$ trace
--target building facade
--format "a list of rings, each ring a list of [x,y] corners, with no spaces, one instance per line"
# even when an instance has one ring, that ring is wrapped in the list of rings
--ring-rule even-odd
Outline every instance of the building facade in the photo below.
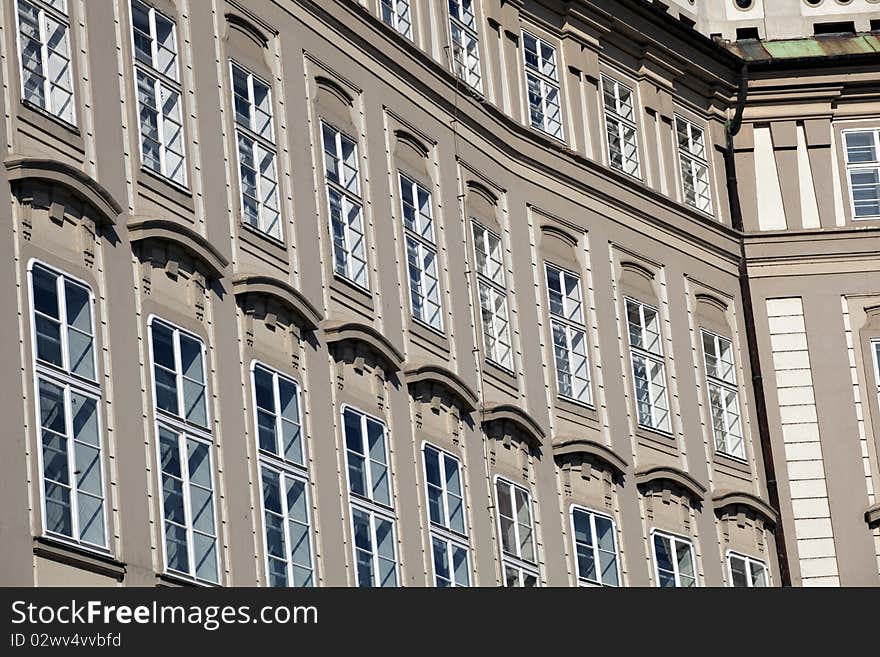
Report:
[[[747,586],[880,584],[880,510],[877,505],[880,371],[880,57],[861,34],[828,51],[814,38],[809,53],[711,38],[658,4],[635,0],[528,1],[415,0],[213,0],[3,0],[0,6],[4,149],[0,183],[9,189],[1,242],[3,367],[0,530],[5,556],[0,579],[6,585],[447,586]]]

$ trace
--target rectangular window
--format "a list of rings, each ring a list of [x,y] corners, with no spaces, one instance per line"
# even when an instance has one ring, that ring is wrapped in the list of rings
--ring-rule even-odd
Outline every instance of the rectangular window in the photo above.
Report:
[[[704,330],[701,331],[710,408],[716,451],[741,459],[745,459],[745,451],[741,425],[738,391],[732,341]]]
[[[871,344],[874,361],[875,380],[878,399],[878,404],[880,404],[880,340],[874,340]]]
[[[506,586],[538,586],[538,572],[530,494],[527,490],[504,479],[496,478],[496,498],[502,556],[502,563]]]
[[[479,40],[475,15],[474,0],[448,0],[450,32],[451,36],[452,63],[454,74],[480,94],[482,91],[481,70],[479,50]]]
[[[880,217],[880,129],[848,131],[843,133],[845,145],[847,174],[850,186],[853,214],[855,219]]]
[[[526,82],[531,126],[549,134],[558,139],[563,140],[562,116],[560,102],[560,89],[557,70],[556,49],[550,44],[527,32],[522,32]]]
[[[39,420],[41,449],[40,453],[44,526],[47,533],[99,548],[107,547],[100,412],[101,390],[95,370],[93,323],[93,298],[89,287],[59,272],[34,263],[30,269],[34,355],[36,375],[36,409]]]
[[[635,400],[639,425],[664,432],[670,432],[669,408],[665,370],[665,362],[663,354],[658,310],[640,302],[627,298],[625,302],[626,307],[629,343],[631,355]]]
[[[410,14],[410,4],[409,0],[381,0],[381,18],[385,23],[393,28],[406,38],[412,40],[412,22]]]
[[[656,568],[655,572],[658,587],[696,587],[696,573],[694,551],[691,541],[655,530],[652,534],[652,540],[655,564]]]
[[[545,262],[545,268],[556,374],[557,395],[587,404],[591,404],[591,395],[586,333],[583,315],[580,280],[578,276]]]
[[[19,48],[22,100],[39,108],[72,125],[75,121],[69,21],[66,2],[62,0],[17,0],[18,44]]]
[[[730,582],[730,586],[735,587],[767,587],[767,581],[765,564],[761,561],[747,556],[730,552],[728,555],[728,561]]]
[[[247,224],[276,239],[282,239],[276,146],[274,135],[271,85],[234,62],[230,62],[235,121],[242,219]]]
[[[183,124],[182,89],[179,76],[176,31],[175,23],[153,8],[138,0],[131,0],[132,40],[137,97],[141,161],[143,166],[176,183],[185,186],[187,182],[185,162],[185,145]]]
[[[299,394],[297,382],[263,366],[255,364],[253,370],[253,381],[255,400],[256,428],[260,450],[277,458],[301,466],[305,466],[303,440],[301,428]]]
[[[685,203],[708,214],[712,214],[712,206],[710,189],[708,159],[704,130],[679,116],[675,117],[682,186],[682,190]]]
[[[334,273],[365,289],[369,289],[359,173],[358,148],[355,141],[326,123],[322,123],[322,138],[324,157],[325,178],[333,246]]]
[[[463,485],[461,474],[461,464],[457,458],[428,444],[424,445],[423,453],[432,546],[432,553],[436,587],[455,586],[469,586],[469,551],[465,518]]]
[[[437,249],[435,240],[431,193],[426,189],[400,172],[399,178],[407,256],[407,263],[410,292],[411,310],[413,317],[439,331],[443,331],[443,323],[438,272]]]
[[[578,578],[579,583],[587,585],[619,586],[619,576],[614,521],[609,517],[576,507],[572,507],[572,518]]]
[[[206,385],[204,359],[204,346],[200,339],[160,320],[152,319],[150,325],[150,330],[156,407],[164,416],[180,420],[206,430],[209,426],[206,399]]]
[[[218,583],[218,569],[217,533],[215,517],[213,475],[209,442],[159,422],[159,452],[165,544],[166,565],[169,570],[212,583]]]
[[[354,553],[358,585],[367,587],[380,586],[397,586],[395,534],[395,525],[385,427],[380,421],[350,407],[343,409],[343,426],[345,441],[350,507],[354,540]]]
[[[510,326],[509,322],[501,237],[474,221],[472,225],[472,233],[474,242],[477,283],[481,312],[485,357],[489,360],[509,370],[513,370],[513,358]]]
[[[625,85],[612,78],[603,76],[602,81],[604,113],[608,143],[610,166],[637,178],[641,178],[639,161],[636,119],[633,90]]]
[[[302,476],[264,465],[260,468],[264,514],[268,585],[282,587],[288,586],[305,587],[314,586],[307,482]]]

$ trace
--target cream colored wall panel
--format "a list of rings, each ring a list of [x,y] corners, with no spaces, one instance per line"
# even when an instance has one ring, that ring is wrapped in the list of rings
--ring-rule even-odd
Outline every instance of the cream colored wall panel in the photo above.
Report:
[[[758,222],[760,230],[784,230],[787,226],[785,212],[773,148],[770,127],[756,127],[754,131],[756,174],[756,191],[758,210]]]
[[[818,206],[806,141],[804,125],[797,125],[797,143],[798,177],[801,205],[803,228],[820,228],[820,219]]]

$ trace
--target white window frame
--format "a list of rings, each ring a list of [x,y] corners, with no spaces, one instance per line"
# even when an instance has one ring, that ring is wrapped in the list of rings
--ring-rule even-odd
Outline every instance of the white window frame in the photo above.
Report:
[[[436,240],[436,222],[433,215],[433,197],[429,190],[399,170],[398,175],[401,206],[401,220],[403,224],[410,308],[413,319],[442,334],[444,330],[439,258]],[[404,189],[408,189],[413,202],[414,226],[408,226],[406,220],[406,205],[404,198]],[[413,263],[409,257],[414,250],[417,260],[415,266],[418,271],[418,278],[414,281]],[[419,195],[426,195],[427,217],[422,210]],[[433,264],[433,273],[424,264],[430,257]],[[419,297],[418,308],[413,297]]]
[[[739,396],[739,389],[736,377],[736,364],[732,340],[705,329],[700,329],[701,347],[704,357],[704,372],[707,384],[707,397],[715,447],[716,452],[744,461],[746,457],[745,442]],[[719,363],[726,363],[720,359],[725,342],[730,356],[730,377],[726,378],[710,374],[709,357],[706,347],[706,338],[712,341],[714,353],[712,357]],[[716,410],[712,403],[712,389],[716,389],[723,404],[726,395],[733,395],[733,414],[727,404],[720,409],[721,417],[716,417]],[[734,447],[739,440],[739,449]]]
[[[616,587],[622,586],[620,567],[620,558],[617,540],[617,528],[613,517],[607,514],[598,512],[580,505],[572,504],[570,507],[569,518],[572,534],[572,541],[574,564],[579,586],[593,586]],[[592,551],[597,579],[593,580],[582,577],[578,560],[578,548],[581,544],[577,540],[576,536],[575,513],[582,513],[588,516],[593,545],[588,547]],[[598,536],[596,529],[596,518],[602,518],[610,522],[614,553],[614,561],[617,583],[604,582],[602,578],[602,571],[600,557],[600,552],[608,552],[599,548]]]
[[[544,261],[545,284],[547,289],[547,306],[550,319],[550,343],[553,354],[554,367],[556,371],[556,388],[557,396],[592,407],[592,399],[589,348],[580,276],[549,261]],[[557,326],[565,336],[564,355],[568,371],[570,394],[564,392],[563,371],[559,368],[560,356],[557,350],[556,333]],[[554,312],[551,300],[550,278],[551,270],[557,273],[561,287],[562,314]],[[582,371],[577,373],[576,362],[577,354],[573,351],[574,335],[580,333],[584,361]],[[576,300],[572,299],[566,291],[568,281],[574,281]],[[580,381],[582,395],[575,394],[575,381]],[[576,304],[574,308],[569,307]]]
[[[379,12],[381,20],[407,39],[413,41],[412,27],[413,29],[412,10],[409,0],[379,0]],[[386,18],[386,9],[389,15]]]
[[[325,187],[325,200],[327,204],[328,222],[330,233],[333,275],[341,278],[366,291],[370,290],[369,264],[366,237],[366,222],[361,192],[359,146],[357,140],[349,136],[323,119],[320,124]],[[334,138],[332,155],[338,171],[345,172],[346,163],[343,154],[343,138],[352,147],[352,160],[356,168],[352,177],[353,189],[344,185],[344,179],[339,182],[332,181],[328,175],[327,164],[328,146],[324,129],[334,132]],[[339,195],[341,212],[339,220],[343,242],[341,246],[337,245],[335,240],[334,221],[331,199],[331,194]],[[358,244],[357,231],[352,229],[347,219],[352,208],[356,209],[360,225],[360,256],[352,246]],[[354,267],[360,261],[362,276],[358,277]],[[343,272],[337,266],[338,258],[342,258]]]
[[[27,280],[29,299],[29,315],[34,393],[35,424],[40,445],[36,455],[39,467],[41,526],[43,535],[106,554],[110,552],[108,541],[109,534],[107,500],[107,487],[102,410],[102,392],[95,354],[97,340],[94,319],[95,297],[90,284],[33,258],[27,264]],[[65,416],[64,438],[67,457],[67,484],[58,484],[67,488],[69,492],[71,536],[48,528],[43,431],[40,386],[41,382],[60,388],[63,396],[62,404]],[[97,445],[86,444],[90,449],[97,449],[101,491],[100,500],[103,532],[102,543],[94,543],[83,538],[79,515],[79,483],[76,470],[76,440],[73,430],[73,411],[71,398],[73,394],[94,401],[95,407]],[[57,277],[56,292],[62,367],[37,358],[36,308],[33,281],[33,271],[36,266]],[[87,292],[91,333],[92,380],[70,371],[69,360],[66,281]],[[81,493],[93,498],[98,497],[90,491]]]
[[[308,461],[304,429],[302,421],[302,394],[299,382],[295,379],[257,360],[253,360],[251,364],[251,379],[254,429],[258,452],[262,455],[270,456],[274,461],[288,463],[305,468]],[[258,405],[256,387],[256,370],[262,370],[272,378],[272,387],[274,408],[273,413],[275,424],[276,450],[272,451],[264,450],[260,438],[260,428],[257,410],[269,411]],[[296,422],[300,435],[299,441],[302,460],[298,461],[287,458],[280,443],[283,437],[283,420],[290,422],[290,418],[283,418],[281,413],[280,392],[280,384],[282,380],[294,387],[297,409],[297,415]]]
[[[480,305],[484,355],[487,360],[509,372],[513,372],[514,360],[512,334],[505,276],[505,269],[503,253],[503,242],[501,236],[472,218],[471,223],[473,247],[474,269],[476,276],[478,297],[477,301]],[[480,242],[486,254],[486,265],[495,267],[495,272],[481,270],[476,252]],[[487,322],[483,312],[491,314],[491,321]],[[490,242],[496,240],[497,248],[493,249]],[[484,303],[484,296],[489,304],[488,308]]]
[[[861,128],[841,131],[841,137],[846,171],[847,185],[849,192],[850,210],[853,221],[870,220],[880,218],[880,211],[876,214],[857,216],[856,209],[855,191],[852,180],[853,173],[873,172],[878,180],[877,187],[878,195],[880,195],[880,128]],[[873,140],[874,160],[867,162],[851,163],[847,141],[847,136],[854,133],[871,133]],[[877,205],[880,206],[880,200]]]
[[[70,20],[66,0],[62,0],[60,9],[50,0],[16,0],[14,7],[15,13],[16,41],[19,70],[21,100],[30,106],[38,108],[70,126],[77,126],[76,96],[73,80],[74,76],[71,40]],[[27,4],[36,11],[39,34],[40,56],[40,65],[43,71],[42,82],[43,104],[25,98],[25,81],[21,29],[21,4]],[[63,53],[53,50],[52,52],[68,62],[66,66],[68,89],[64,89],[63,84],[51,84],[48,72],[49,53],[47,30],[47,16],[61,25],[65,26],[67,52]],[[61,109],[53,107],[52,86],[60,88],[69,94],[69,115],[65,116]]]
[[[471,578],[467,515],[462,460],[430,442],[424,441],[422,445],[422,463],[425,482],[426,506],[435,586],[440,586],[434,547],[434,540],[445,543],[446,568],[449,575],[447,586],[457,587],[470,585]],[[431,516],[431,485],[428,480],[427,463],[427,450],[436,451],[441,474],[440,497],[443,508],[443,517],[446,522],[437,522]],[[463,531],[459,531],[451,526],[449,509],[451,497],[457,497],[447,489],[446,467],[449,461],[454,462],[461,491],[460,500]],[[467,582],[462,583],[456,580],[453,559],[455,549],[464,550]]]
[[[183,483],[189,572],[182,572],[169,567],[165,523],[164,501],[160,500],[161,529],[163,562],[165,571],[186,577],[194,581],[218,584],[222,576],[220,568],[219,524],[216,479],[214,468],[214,444],[212,432],[212,418],[208,385],[208,367],[206,343],[200,336],[156,315],[151,314],[147,320],[147,332],[153,408],[155,417],[154,426],[159,491],[163,491],[163,477],[160,434],[162,428],[177,435],[178,455],[186,455],[186,441],[191,440],[206,445],[209,459],[214,525],[215,555],[218,580],[213,582],[199,578],[195,572],[191,500],[188,488],[189,470],[181,468]],[[206,421],[205,427],[186,419],[182,384],[183,374],[180,353],[180,334],[199,342],[202,364]],[[160,408],[157,403],[155,370],[156,364],[153,349],[153,324],[159,322],[172,331],[173,347],[175,355],[175,383],[177,392],[178,414]],[[186,458],[181,458],[181,466],[188,463]]]
[[[650,533],[651,551],[654,567],[655,586],[660,587],[659,563],[657,557],[655,540],[657,536],[669,540],[672,551],[673,558],[672,562],[673,568],[673,576],[675,583],[675,588],[692,588],[690,587],[682,587],[681,580],[681,574],[679,570],[678,563],[676,545],[681,544],[686,545],[689,550],[694,572],[693,576],[694,582],[693,588],[699,587],[699,578],[695,547],[692,539],[688,538],[665,531],[656,529],[652,529]]]
[[[558,48],[531,32],[522,30],[522,45],[525,88],[525,99],[529,125],[561,141],[565,142],[561,84],[558,73],[559,69],[559,55]],[[541,120],[536,122],[529,97],[533,85],[540,91],[540,104]],[[536,46],[536,54],[538,61],[537,69],[528,63],[525,44],[527,39],[534,39]],[[551,125],[551,120],[548,116],[548,108],[553,109],[548,100],[553,90],[556,95],[557,128]],[[552,51],[550,58],[545,58],[542,51],[544,47]],[[552,67],[552,71],[547,73],[543,70],[548,66]]]
[[[482,77],[479,35],[477,28],[477,13],[476,6],[479,0],[448,0],[447,7],[449,16],[450,60],[452,69],[456,76],[467,84],[477,93],[482,94]],[[460,39],[455,39],[457,33]],[[453,12],[453,3],[456,9]]]
[[[871,350],[873,355],[876,392],[878,403],[880,406],[880,339],[871,340]]]
[[[502,575],[502,580],[506,586],[508,568],[519,572],[520,587],[527,576],[533,576],[535,580],[535,586],[540,586],[540,569],[538,563],[537,541],[536,536],[534,506],[532,496],[529,490],[500,475],[495,475],[493,482],[493,490],[495,495],[496,523],[498,534],[498,546],[501,559]],[[499,493],[499,485],[503,485],[507,488],[510,498],[511,508],[514,515],[512,519],[513,523],[516,554],[505,551],[504,545]],[[522,549],[519,522],[517,515],[515,491],[517,489],[525,493],[529,516],[530,538],[534,561],[530,561],[522,556]]]
[[[287,464],[278,463],[261,453],[258,462],[261,517],[263,540],[265,577],[267,586],[272,586],[270,578],[270,563],[273,559],[284,562],[287,586],[315,586],[316,580],[312,519],[308,473],[305,469],[295,468]],[[290,528],[290,522],[302,523],[294,519],[288,506],[286,489],[288,480],[293,480],[302,485],[305,497],[306,515],[305,527],[308,543],[309,561],[308,565],[309,575],[306,583],[298,582],[295,573],[295,566],[305,568],[300,564],[294,564],[291,554],[292,542]],[[284,558],[269,556],[268,531],[266,517],[269,513],[280,515],[283,526],[283,546],[285,550]],[[281,514],[265,509],[264,469],[270,471],[278,477],[280,502],[282,507]]]
[[[613,168],[637,179],[642,180],[639,148],[638,111],[636,92],[634,88],[610,76],[603,74],[601,78],[602,94],[601,92],[605,129],[605,139],[607,146],[608,165]],[[610,134],[613,128],[621,144],[621,166],[615,165],[612,158]],[[621,104],[621,89],[629,91],[633,116],[629,119],[620,112]],[[633,159],[627,158],[625,150],[625,128],[630,128],[633,132],[634,147],[633,152]],[[606,91],[610,85],[615,107],[609,107],[606,101]],[[628,161],[631,165],[634,159],[634,168],[627,166]]]
[[[394,586],[399,586],[399,561],[396,541],[397,537],[396,516],[394,509],[394,490],[390,456],[390,434],[386,423],[381,419],[349,404],[343,404],[340,414],[340,425],[342,434],[346,483],[348,491],[351,539],[355,582],[358,582],[358,548],[355,537],[355,512],[359,512],[368,516],[370,520],[373,586],[376,586],[379,562],[378,545],[376,538],[376,521],[384,521],[390,523],[392,534],[392,544],[394,548]],[[385,469],[388,486],[389,503],[386,504],[373,498],[373,477],[366,425],[367,420],[371,420],[381,425],[383,430]],[[354,492],[351,487],[348,441],[345,426],[345,415],[346,411],[359,415],[361,420],[360,429],[365,462],[364,474],[366,495]]]
[[[735,588],[733,575],[732,564],[733,559],[738,559],[743,562],[746,575],[747,588],[762,588],[770,586],[770,574],[766,563],[761,560],[735,551],[729,550],[727,554],[728,578],[728,587]],[[752,565],[760,566],[763,572],[764,584],[759,586],[755,584],[754,578],[754,574],[752,570]]]
[[[186,188],[188,183],[186,144],[186,132],[184,124],[185,112],[183,104],[184,95],[180,78],[180,57],[177,34],[177,24],[173,19],[140,0],[129,0],[130,36],[132,63],[134,74],[133,80],[137,109],[138,143],[141,166],[171,182]],[[174,65],[173,76],[166,75],[157,68],[157,54],[159,49],[156,22],[156,14],[172,25],[171,33],[174,45]],[[135,32],[132,4],[137,4],[147,11],[150,28],[151,50],[151,60],[149,64],[136,57]],[[176,108],[179,126],[180,156],[179,176],[169,171],[168,153],[173,153],[165,134],[173,131],[174,119],[165,113],[163,97],[164,93],[172,94],[177,97]],[[141,76],[151,81],[150,87],[155,105],[157,129],[157,139],[145,136],[140,115],[142,103],[139,80]],[[156,142],[159,150],[159,170],[148,165],[144,157],[144,139]],[[171,124],[171,130],[165,123]]]
[[[283,241],[284,237],[282,223],[280,177],[275,139],[276,131],[275,125],[274,96],[272,84],[233,59],[229,59],[230,92],[232,96],[232,110],[235,138],[241,219],[242,223],[278,241]],[[265,87],[269,112],[269,137],[259,134],[256,128],[255,119],[257,112],[256,95],[254,89],[255,83]],[[235,108],[236,98],[234,81],[237,69],[246,79],[249,111],[248,126],[239,121]],[[246,193],[242,173],[242,166],[246,166],[253,171],[256,197]],[[274,172],[275,180],[266,175],[261,167],[261,158],[257,156],[260,148],[271,157],[271,168]],[[277,207],[273,208],[266,204],[266,191],[263,187],[267,185],[274,185],[274,193]],[[252,164],[245,165],[241,144],[242,138],[250,143]],[[256,206],[257,216],[254,224],[246,210],[246,198],[252,199]]]
[[[663,341],[662,320],[659,309],[636,299],[631,297],[624,297],[624,320],[627,339],[630,350],[630,360],[636,420],[639,426],[666,434],[671,434],[672,428],[671,410],[669,400],[669,386],[666,374],[666,367],[665,358],[662,346]],[[647,308],[656,314],[658,333],[656,353],[643,347],[634,346],[630,338],[629,321],[629,303],[638,306],[641,325],[641,331],[643,335],[647,333],[647,325],[644,312]],[[639,410],[638,388],[636,380],[636,360],[643,360],[646,376],[646,384],[648,392],[648,401],[651,418],[651,424],[643,423]],[[650,374],[650,368],[651,364],[660,366],[663,385],[662,396],[657,396]],[[665,411],[665,415],[658,420],[658,410]],[[661,397],[666,409],[657,404]]]
[[[676,149],[678,154],[682,197],[684,203],[696,209],[709,215],[713,215],[713,210],[711,188],[711,172],[708,159],[709,147],[707,140],[707,131],[693,122],[681,116],[676,114],[675,119]],[[700,180],[699,170],[704,171],[705,181],[705,193],[701,195],[698,189],[698,184]],[[687,188],[689,183],[694,197],[692,201],[688,200]],[[683,125],[687,146],[683,146],[681,142]],[[695,144],[702,144],[702,155]]]

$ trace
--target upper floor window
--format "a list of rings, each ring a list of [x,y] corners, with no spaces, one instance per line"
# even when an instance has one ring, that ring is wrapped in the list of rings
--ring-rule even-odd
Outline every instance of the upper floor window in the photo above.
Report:
[[[35,368],[36,406],[40,430],[41,489],[43,506],[43,526],[47,533],[94,547],[105,548],[107,544],[100,414],[101,389],[94,371],[92,324],[93,298],[88,287],[64,274],[34,263],[30,269]]]
[[[253,369],[253,379],[257,430],[260,450],[280,459],[302,466],[305,464],[300,415],[299,392],[295,381],[256,363]]]
[[[400,172],[399,178],[407,257],[407,263],[410,292],[411,310],[413,317],[439,331],[443,331],[443,324],[438,273],[437,254],[432,208],[431,192]]]
[[[711,215],[712,211],[709,176],[708,156],[706,147],[704,130],[679,116],[675,117],[682,186],[682,190],[685,203]]]
[[[538,572],[530,494],[527,490],[504,479],[496,478],[496,497],[505,586],[522,587],[538,586]]]
[[[33,315],[35,339],[35,356],[39,362],[52,365],[70,374],[96,382],[91,290],[87,287],[69,277],[36,263],[31,270],[31,282],[33,298]]]
[[[669,407],[665,371],[665,363],[660,332],[659,314],[657,309],[627,297],[625,302],[636,406],[639,425],[666,432],[670,431]]]
[[[619,586],[619,575],[614,522],[610,517],[572,506],[572,517],[578,577],[580,583],[591,585]]]
[[[880,217],[880,129],[858,130],[844,132],[847,172],[850,186],[853,215],[855,219]]]
[[[661,587],[696,587],[696,573],[694,552],[692,542],[686,539],[661,532],[655,530],[652,534],[652,541],[656,571],[657,585]]]
[[[358,586],[397,586],[397,565],[395,541],[395,519],[391,494],[390,472],[384,423],[350,407],[343,409],[343,427],[346,449],[350,509],[352,520],[355,566]]]
[[[715,445],[716,451],[742,459],[746,458],[741,425],[737,383],[732,341],[704,330],[701,330],[707,382]]]
[[[234,62],[230,62],[234,106],[242,216],[245,223],[274,238],[281,239],[282,235],[281,228],[277,162],[273,123],[272,92],[269,84]]]
[[[761,561],[748,556],[737,554],[732,552],[728,554],[728,562],[731,587],[767,587],[767,581],[765,564]]]
[[[480,303],[485,354],[487,359],[509,370],[513,369],[513,356],[508,311],[501,237],[473,220],[472,225],[478,290]]]
[[[380,9],[383,22],[392,27],[402,35],[408,39],[412,40],[412,21],[410,11],[410,4],[409,0],[381,0],[381,5]]]
[[[475,14],[474,0],[448,0],[449,20],[450,27],[453,69],[457,77],[470,86],[479,93],[482,89],[481,70],[479,48],[479,39]]]
[[[557,394],[584,403],[591,404],[591,396],[586,334],[583,315],[580,279],[573,273],[556,267],[548,262],[545,266],[557,383]]]
[[[151,348],[154,376],[154,389],[157,411],[207,430],[208,418],[206,398],[206,384],[204,360],[204,346],[200,339],[158,319],[153,319],[150,324]]]
[[[35,106],[70,124],[76,123],[75,115],[72,73],[69,19],[66,0],[17,0],[18,38],[22,95],[22,100]]]
[[[219,581],[219,553],[211,450],[213,443],[208,417],[204,345],[199,338],[157,318],[150,318],[149,328],[158,442],[160,488],[162,493],[163,531],[166,567],[170,570],[196,579],[215,583]]]
[[[143,166],[180,185],[187,185],[183,121],[182,94],[178,66],[178,51],[175,22],[139,0],[131,0],[132,38],[138,107],[138,119],[141,161]]]
[[[358,149],[354,140],[326,123],[322,123],[322,135],[326,189],[332,234],[334,273],[365,289],[369,289],[359,172]]]
[[[466,531],[463,488],[461,474],[461,464],[457,458],[426,443],[423,452],[428,504],[435,584],[439,587],[456,586],[470,586],[469,552]]]
[[[606,131],[608,142],[608,154],[610,166],[637,178],[641,178],[639,160],[636,116],[633,89],[614,79],[603,75],[602,80],[603,100]]]
[[[527,32],[522,32],[528,101],[531,126],[545,132],[558,139],[563,140],[563,133],[556,49],[545,41]]]

